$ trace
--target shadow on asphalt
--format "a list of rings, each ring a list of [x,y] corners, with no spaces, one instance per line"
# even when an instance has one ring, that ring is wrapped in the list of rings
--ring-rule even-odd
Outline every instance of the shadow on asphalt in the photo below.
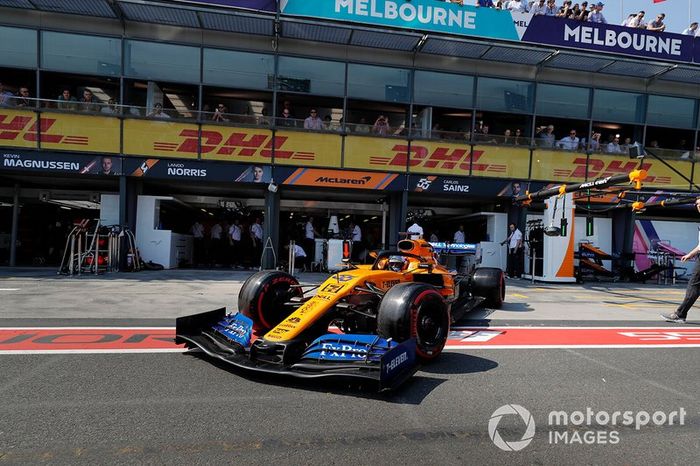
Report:
[[[302,379],[281,375],[263,375],[239,369],[219,360],[211,358],[201,352],[189,352],[184,354],[228,372],[233,376],[240,377],[253,382],[268,385],[272,385],[317,392],[331,393],[335,395],[355,397],[385,401],[390,403],[418,405],[436,388],[448,380],[443,378],[432,377],[426,374],[450,375],[455,374],[466,374],[489,371],[499,366],[496,362],[488,359],[457,353],[443,353],[436,362],[420,367],[419,372],[395,390],[388,392],[378,392],[378,386],[370,381],[344,381],[329,379]]]

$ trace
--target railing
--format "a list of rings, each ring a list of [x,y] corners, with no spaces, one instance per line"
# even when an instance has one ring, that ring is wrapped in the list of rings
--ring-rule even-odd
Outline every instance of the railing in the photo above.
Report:
[[[440,129],[407,128],[403,125],[389,126],[383,130],[381,122],[344,122],[336,117],[332,120],[275,118],[262,114],[236,114],[223,111],[205,112],[120,105],[113,103],[14,98],[11,106],[0,107],[0,145],[7,147],[58,150],[134,156],[201,159],[248,163],[271,163],[296,166],[312,166],[425,174],[525,179],[558,182],[581,181],[636,167],[640,162],[629,156],[627,147],[580,140],[576,144],[561,139],[529,138],[514,130],[505,135],[465,131],[447,131]],[[645,158],[644,165],[651,168],[655,177],[650,184],[686,190],[695,160],[700,160],[700,151],[657,148],[648,148],[647,152],[656,156]],[[671,167],[660,162],[656,157],[664,159]]]

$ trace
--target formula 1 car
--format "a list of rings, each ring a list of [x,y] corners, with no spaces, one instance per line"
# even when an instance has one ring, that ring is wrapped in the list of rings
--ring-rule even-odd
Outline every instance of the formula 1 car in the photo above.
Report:
[[[225,308],[176,319],[176,341],[190,348],[199,348],[208,355],[245,370],[305,378],[325,377],[369,381],[377,384],[380,391],[393,389],[413,375],[421,363],[432,361],[441,354],[449,335],[450,325],[461,318],[464,313],[482,304],[497,308],[502,305],[505,294],[504,272],[496,268],[477,268],[466,276],[451,272],[439,264],[433,246],[424,240],[400,240],[398,250],[373,253],[374,263],[370,265],[353,265],[348,262],[343,270],[332,275],[320,285],[304,290],[295,277],[280,271],[263,271],[255,273],[244,282],[238,297],[238,313],[227,315]]]

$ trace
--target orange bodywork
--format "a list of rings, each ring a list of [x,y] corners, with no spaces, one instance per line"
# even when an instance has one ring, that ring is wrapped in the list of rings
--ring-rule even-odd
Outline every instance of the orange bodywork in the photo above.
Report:
[[[347,269],[332,275],[318,287],[317,293],[266,334],[263,339],[270,341],[287,341],[298,337],[318,321],[338,303],[355,294],[367,293],[366,289],[370,286],[385,292],[399,283],[419,281],[429,283],[431,281],[421,280],[420,275],[431,274],[433,281],[437,279],[442,283],[435,287],[449,303],[456,298],[453,273],[438,263],[433,247],[425,240],[404,240],[399,242],[399,250],[417,257],[405,257],[406,262],[402,271],[387,270],[388,258],[381,259],[374,265],[349,266]]]

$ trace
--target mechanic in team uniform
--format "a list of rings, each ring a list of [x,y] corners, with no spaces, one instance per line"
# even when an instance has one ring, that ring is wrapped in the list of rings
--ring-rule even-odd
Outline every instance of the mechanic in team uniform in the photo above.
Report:
[[[696,259],[696,262],[688,282],[685,298],[674,313],[661,315],[666,321],[680,323],[685,323],[689,309],[694,305],[700,295],[700,259]],[[680,259],[684,262],[697,257],[700,255],[700,225],[698,228],[698,244],[694,249]],[[695,201],[696,210],[700,213],[700,196]]]
[[[424,233],[424,231],[422,227],[415,221],[414,222],[407,230],[407,233],[411,233],[410,234],[409,238],[412,240],[417,240],[422,238]]]
[[[523,237],[522,233],[513,222],[509,224],[510,233],[506,240],[504,240],[500,245],[508,244],[507,273],[510,278],[520,278],[522,273],[522,267]]]

